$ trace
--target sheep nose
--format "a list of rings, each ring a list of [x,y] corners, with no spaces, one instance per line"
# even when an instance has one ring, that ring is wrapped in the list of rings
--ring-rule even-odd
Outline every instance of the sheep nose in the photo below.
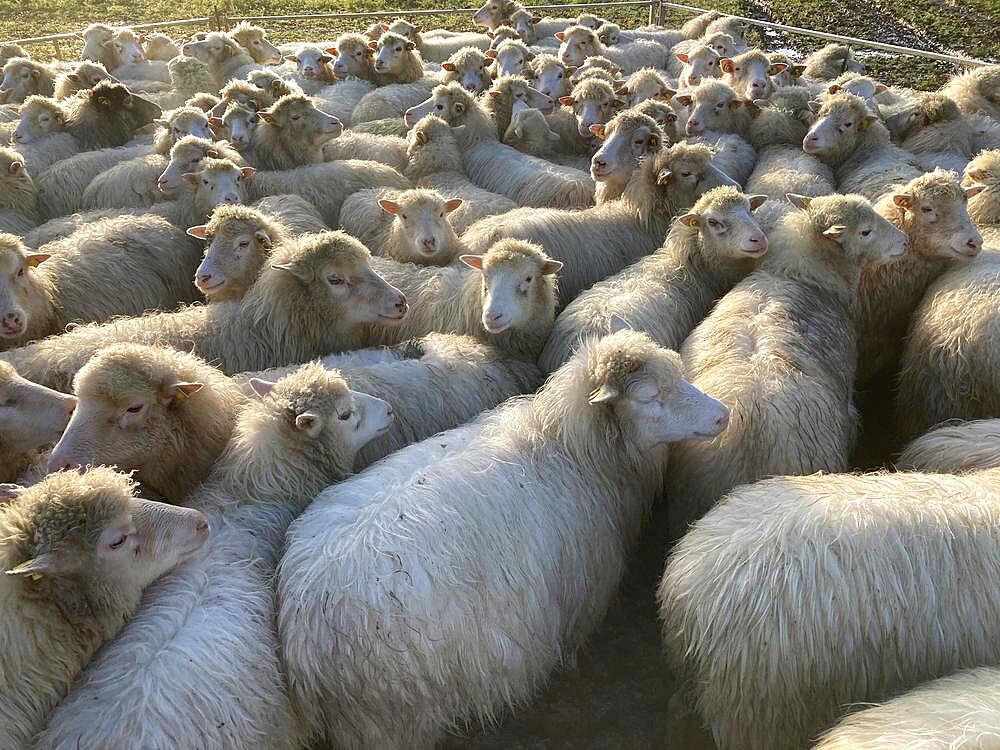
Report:
[[[225,204],[231,205],[235,205],[240,203],[239,196],[234,193],[230,193],[225,196],[223,200]]]
[[[80,464],[69,459],[66,459],[53,455],[50,459],[47,467],[49,472],[67,471],[80,468]]]
[[[77,403],[77,399],[74,397],[69,397],[66,402],[65,405],[67,416],[71,416],[75,411]]]
[[[728,410],[722,414],[713,421],[713,426],[721,432],[727,428],[730,420],[730,416]]]
[[[199,514],[200,516],[196,522],[195,527],[196,532],[200,535],[207,535],[209,531],[209,524],[207,520],[203,515]]]
[[[430,249],[434,249],[436,246],[436,238],[427,238],[422,240],[422,244],[424,248]]]
[[[486,317],[487,321],[491,323],[499,322],[503,319],[504,315],[502,312],[487,312]]]
[[[198,276],[198,286],[204,286],[209,285],[213,277],[212,274],[203,274]]]
[[[405,296],[401,293],[400,293],[394,306],[394,308],[402,314],[405,314],[408,309],[408,305]]]
[[[755,235],[748,238],[748,242],[753,251],[758,253],[763,252],[768,248],[768,241],[765,235]]]
[[[966,243],[966,247],[975,252],[978,252],[980,248],[980,241],[975,238],[970,238]]]
[[[16,312],[9,312],[4,315],[1,322],[4,328],[9,329],[19,330],[22,322],[22,318],[20,314]]]

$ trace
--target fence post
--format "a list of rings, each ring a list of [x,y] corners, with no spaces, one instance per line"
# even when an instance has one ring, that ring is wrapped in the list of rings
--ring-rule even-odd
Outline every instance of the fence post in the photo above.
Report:
[[[663,26],[665,19],[665,7],[662,0],[658,0],[658,12],[657,10],[658,25]]]
[[[649,5],[648,16],[648,25],[652,26],[654,22],[654,8],[657,4],[656,0],[651,0]]]

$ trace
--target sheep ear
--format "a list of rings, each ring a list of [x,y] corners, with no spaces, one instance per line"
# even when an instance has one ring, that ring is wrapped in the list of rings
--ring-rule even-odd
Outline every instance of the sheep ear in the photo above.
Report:
[[[875,94],[885,93],[888,89],[888,88],[885,84],[879,83],[875,85]]]
[[[411,41],[406,43],[405,48],[410,51],[414,50],[416,48],[416,44]]]
[[[177,382],[164,387],[164,398],[166,403],[173,401],[183,401],[201,390],[205,385],[198,382]]]
[[[251,378],[248,383],[251,389],[258,397],[263,398],[269,394],[275,385],[275,383],[273,382],[257,378]]]
[[[723,72],[728,73],[732,73],[734,69],[734,63],[732,59],[727,57],[728,58],[723,58],[720,62],[720,66]]]
[[[624,330],[630,331],[635,329],[622,317],[616,313],[613,313],[610,318],[609,323],[609,330],[611,334],[617,333]]]
[[[290,274],[303,283],[309,284],[312,280],[311,275],[305,272],[295,264],[290,263],[286,264],[272,264],[270,268],[283,271]]]
[[[193,237],[203,240],[207,239],[207,225],[198,225],[190,227],[186,230],[186,234]]]
[[[454,198],[446,201],[444,205],[444,209],[446,213],[450,213],[459,208],[463,203],[463,199],[459,198]]]
[[[606,138],[606,129],[605,125],[601,124],[592,124],[589,128],[591,134],[602,140]]]
[[[678,220],[683,224],[691,228],[698,228],[700,225],[700,218],[698,214],[692,213],[687,213],[678,217]]]
[[[684,53],[675,53],[675,57],[684,64],[687,64],[689,61],[689,56]]]
[[[964,191],[966,198],[971,198],[977,195],[981,192],[985,190],[987,186],[980,184],[974,184],[964,189]]]
[[[561,42],[564,41],[565,37],[565,33],[563,32],[556,32],[553,36]]]
[[[563,262],[555,260],[549,260],[544,262],[541,268],[542,275],[549,275],[556,274],[564,266]]]
[[[498,57],[498,53],[496,49],[489,49],[485,51],[484,56],[490,59],[495,59]]]
[[[902,193],[892,195],[892,200],[893,204],[900,208],[907,209],[912,205],[912,198],[909,194]]]
[[[677,91],[671,88],[667,87],[662,87],[658,97],[659,98],[664,101],[668,101],[676,95]]]
[[[681,95],[675,97],[675,101],[686,107],[690,107],[693,101],[693,97],[689,95]]]
[[[836,241],[840,240],[848,228],[843,225],[834,225],[825,230],[822,234],[827,237]]]
[[[6,571],[6,575],[28,577],[32,580],[38,580],[46,576],[58,576],[70,572],[65,565],[61,563],[58,557],[52,553],[45,553],[30,559]]]
[[[319,58],[322,63],[328,63],[334,60],[333,56],[324,53]]]
[[[322,418],[318,413],[311,411],[306,411],[299,414],[295,417],[295,425],[297,429],[304,432],[311,437],[316,437],[322,429]]]
[[[749,196],[750,211],[754,211],[767,202],[769,196],[763,195],[753,195]]]
[[[572,106],[575,102],[574,96],[563,96],[559,98],[559,104],[566,106]]]
[[[593,390],[588,396],[588,402],[593,405],[613,402],[620,397],[620,391],[614,386],[605,383],[598,388]]]
[[[831,94],[835,94],[839,92],[842,88],[837,84],[831,84],[827,89],[827,93]]]
[[[270,249],[272,246],[272,242],[270,237],[265,231],[261,230],[257,230],[254,234],[255,239],[257,240],[260,245],[266,249]]]
[[[793,193],[786,193],[786,199],[795,207],[803,210],[808,208],[812,200],[811,197]]]
[[[672,174],[671,170],[663,169],[657,174],[656,179],[656,185],[661,186],[666,185],[669,181]]]
[[[426,133],[419,130],[415,132],[414,138],[416,143],[420,145],[426,145],[428,139]]]
[[[864,131],[870,127],[872,123],[876,122],[879,118],[877,116],[869,114],[864,117],[859,123],[859,130]]]
[[[8,165],[8,170],[11,174],[15,174],[22,170],[24,166],[23,162],[17,161],[13,161]]]
[[[481,271],[483,267],[483,255],[464,254],[459,256],[459,260],[466,265],[470,267]]]
[[[33,268],[38,266],[43,262],[51,257],[51,254],[37,253],[26,253],[25,259],[28,266]]]
[[[324,51],[328,54],[334,57],[339,57],[339,52],[336,47],[327,47]]]
[[[809,108],[814,114],[818,114],[822,107],[822,105],[819,101],[811,100],[808,104]]]
[[[791,70],[793,77],[800,77],[804,72],[807,66],[803,65],[793,65]]]
[[[387,213],[395,215],[398,211],[399,207],[398,203],[389,200],[381,199],[377,201],[382,210]]]
[[[728,106],[730,110],[736,110],[743,106],[743,100],[737,99],[729,101]]]
[[[284,56],[284,60],[299,63],[299,57],[295,54],[289,53]]]
[[[252,167],[244,167],[240,169],[241,175],[243,178],[247,178],[251,177],[255,174],[257,170]]]
[[[367,44],[368,48],[374,51],[378,51],[378,43],[375,41],[371,41]]]
[[[775,63],[770,66],[769,71],[769,75],[774,76],[778,75],[788,69],[788,65],[785,63]]]
[[[199,176],[198,173],[189,173],[191,172],[182,174],[184,180],[193,185],[197,184],[199,180]]]
[[[453,72],[456,70],[455,64],[450,62],[443,62],[442,65],[442,69],[446,71]]]

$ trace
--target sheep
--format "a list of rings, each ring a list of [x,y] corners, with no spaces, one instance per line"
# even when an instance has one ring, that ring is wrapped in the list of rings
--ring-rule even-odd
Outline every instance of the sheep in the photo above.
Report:
[[[376,80],[374,68],[374,51],[368,45],[369,40],[359,34],[350,33],[339,36],[336,40],[333,47],[327,48],[326,52],[336,57],[333,67],[334,74],[340,78],[345,78],[351,76],[371,82]]]
[[[206,64],[217,89],[225,85],[230,79],[243,77],[247,71],[255,66],[255,62],[249,51],[245,49],[229,34],[221,32],[210,32],[202,39],[184,44],[182,48],[183,55],[197,58]]]
[[[673,102],[664,102],[656,100],[648,100],[633,108],[636,113],[646,115],[652,118],[663,131],[666,138],[671,141],[678,140],[675,126],[678,120],[678,115],[672,106]]]
[[[825,93],[821,93],[821,98],[843,91],[854,94],[865,100],[872,112],[881,118],[882,114],[876,96],[881,93],[887,91],[887,87],[871,78],[854,72],[846,72],[837,78],[826,87]]]
[[[262,91],[271,100],[267,106],[286,95],[303,93],[301,89],[295,82],[281,77],[278,73],[271,69],[260,69],[249,72],[247,76],[247,81]]]
[[[971,421],[952,420],[932,429],[909,443],[894,462],[898,470],[956,474],[1000,467],[1000,419],[980,419]]]
[[[66,390],[74,374],[98,348],[118,342],[153,343],[195,353],[216,364],[228,374],[304,361],[316,356],[365,344],[373,334],[368,324],[390,325],[402,319],[408,309],[403,295],[371,270],[368,251],[356,240],[340,231],[314,235],[305,235],[273,252],[268,267],[241,301],[224,302],[79,327],[61,336],[51,337],[22,348],[0,353],[0,360],[11,362],[24,377],[49,387]]]
[[[101,63],[109,70],[119,65],[120,61],[112,45],[108,44],[114,34],[114,29],[104,24],[95,23],[88,26],[82,33],[76,34],[84,43],[84,47],[80,55],[80,60],[88,60]]]
[[[393,84],[381,86],[375,90],[365,94],[354,108],[351,117],[352,128],[366,122],[388,118],[398,118],[404,115],[407,110],[425,100],[437,84],[436,80],[429,78],[423,78],[409,84]]]
[[[693,329],[708,313],[713,303],[753,270],[767,248],[767,239],[751,215],[767,199],[762,196],[745,196],[733,187],[719,187],[705,193],[681,219],[673,224],[664,243],[658,250],[582,293],[560,313],[539,359],[540,366],[547,372],[553,372],[567,361],[582,341],[591,336],[604,335],[609,329],[611,319],[616,315],[650,336],[659,346],[677,350]]]
[[[760,50],[750,50],[734,57],[722,59],[720,65],[723,72],[722,78],[733,88],[737,95],[749,100],[766,99],[774,92],[775,86],[772,76],[782,73],[787,67],[784,63],[772,63],[768,56]]]
[[[153,492],[170,502],[181,503],[207,476],[232,435],[238,411],[246,401],[240,388],[221,372],[191,354],[153,346],[122,343],[101,349],[80,370],[73,381],[76,405],[67,427],[53,449],[48,462],[50,471],[74,470],[81,466],[108,465],[128,472],[148,492]]]
[[[805,65],[796,63],[792,58],[785,54],[773,52],[767,55],[772,66],[785,65],[784,69],[779,71],[775,68],[775,72],[771,72],[771,77],[776,87],[792,86],[798,86],[802,84],[801,78],[805,69]]]
[[[998,663],[996,625],[1000,617],[995,596],[979,584],[985,571],[1000,563],[998,548],[996,470],[961,476],[915,474],[823,475],[775,478],[737,489],[692,528],[671,553],[658,593],[667,654],[719,747],[777,750],[808,747],[819,732],[832,725],[847,705],[887,698],[898,691],[964,667]],[[839,606],[840,602],[864,602],[864,606]]]
[[[286,549],[278,569],[279,629],[293,699],[312,738],[350,746],[430,748],[457,722],[486,721],[508,707],[528,699],[549,674],[586,639],[610,605],[666,455],[666,443],[698,434],[712,435],[725,427],[726,409],[682,380],[679,359],[638,332],[620,331],[601,340],[592,340],[533,397],[512,401],[474,423],[398,452],[372,469],[323,492],[289,529]],[[470,512],[454,513],[459,498],[491,498]],[[385,678],[378,685],[362,676],[374,669]],[[450,541],[476,539],[466,553]],[[521,512],[512,516],[505,503],[514,502]],[[532,602],[529,606],[510,607],[511,600]],[[495,566],[503,558],[504,574],[497,576]],[[583,586],[564,586],[568,575]],[[441,522],[457,534],[440,534]]]
[[[559,57],[565,64],[577,66],[582,65],[588,56],[597,55],[604,56],[619,66],[624,73],[633,73],[645,67],[666,68],[667,52],[661,45],[646,39],[640,39],[634,42],[616,47],[608,48],[602,44],[593,30],[580,26],[572,26],[555,35],[561,43],[559,50]]]
[[[508,21],[525,43],[531,45],[542,45],[555,46],[557,43],[554,35],[577,23],[577,19],[567,18],[558,18],[533,16],[526,8],[519,8],[509,14]]]
[[[407,135],[407,154],[408,164],[403,174],[414,181],[414,187],[433,189],[445,195],[461,195],[464,203],[448,216],[459,236],[479,219],[515,209],[518,205],[505,196],[479,188],[466,177],[462,152],[449,125],[436,116],[428,116],[419,121]]]
[[[489,59],[480,49],[473,47],[465,47],[455,53],[442,64],[443,74],[441,79],[443,83],[458,81],[463,87],[469,91],[477,93],[487,90],[492,86],[493,81],[491,73],[488,68]]]
[[[546,117],[538,110],[516,103],[513,109],[509,124],[500,141],[523,153],[551,160],[570,158],[560,154],[558,150],[562,140],[561,136],[551,129]],[[586,160],[585,155],[577,157]]]
[[[40,62],[27,58],[14,57],[8,60],[4,65],[2,71],[3,75],[0,81],[0,104],[17,104],[23,102],[28,96],[35,95],[50,97],[54,95],[55,75],[52,69]]]
[[[246,154],[247,162],[260,169],[277,170],[286,170],[305,165],[323,162],[323,146],[328,140],[338,137],[343,131],[343,125],[338,119],[316,108],[308,97],[293,94],[281,98],[269,109],[257,111],[260,122],[255,129],[251,143],[252,151]]]
[[[939,93],[923,92],[911,104],[898,109],[885,118],[885,123],[890,132],[903,148],[915,154],[926,164],[925,154],[948,157],[957,157],[966,162],[987,147],[1000,147],[1000,126],[991,125],[981,116],[966,116],[961,113],[955,102]]]
[[[836,43],[832,43],[811,54],[804,60],[805,68],[802,74],[803,78],[820,81],[831,81],[846,72],[854,72],[864,76],[866,72],[865,67],[856,59],[849,47]]]
[[[523,42],[516,40],[506,40],[498,45],[495,50],[494,63],[493,67],[495,76],[499,78],[506,76],[521,76],[530,72],[530,64],[534,56]]]
[[[302,83],[311,86],[309,93],[313,93],[316,87],[328,85],[336,81],[336,77],[331,63],[336,59],[333,55],[315,46],[302,46],[295,54],[285,54],[284,59],[296,64],[296,71],[299,78],[304,79]]]
[[[38,217],[36,209],[37,195],[33,181],[20,154],[12,150],[0,147],[0,231],[23,235],[38,224]]]
[[[398,261],[420,265],[447,265],[465,249],[448,218],[449,214],[461,206],[462,198],[446,199],[436,191],[418,188],[401,192],[372,190],[359,191],[345,201],[341,214],[341,223],[345,231],[357,237],[375,254],[393,258]]]
[[[953,100],[963,114],[983,114],[1000,121],[1000,66],[993,65],[973,68],[954,77],[942,88],[941,93]]]
[[[282,52],[266,38],[266,32],[263,28],[244,21],[236,25],[229,32],[234,41],[249,53],[255,63],[262,65],[276,65],[282,62]]]
[[[650,27],[623,31],[619,25],[605,21],[597,30],[599,39],[606,45],[616,45],[622,42],[627,43],[642,39],[656,42],[669,52],[679,43],[685,40],[683,34],[678,30]]]
[[[841,192],[859,193],[872,200],[876,199],[893,185],[906,183],[922,173],[914,164],[914,156],[890,143],[888,130],[868,108],[864,100],[853,94],[842,92],[830,96],[817,111],[817,118],[803,141],[803,150],[833,168]]]
[[[686,136],[699,136],[708,131],[736,134],[746,134],[750,128],[751,116],[749,109],[733,88],[725,81],[713,79],[702,83],[675,96],[673,100],[687,109],[688,115],[685,127]]]
[[[365,97],[376,92],[375,85],[369,81],[353,77],[345,80],[341,80],[334,84],[318,89],[312,98],[317,106],[325,112],[336,117],[342,122],[351,122],[355,111]],[[386,89],[391,89],[397,93],[401,93],[401,89],[406,87],[387,87],[379,90],[381,94],[368,102],[365,107],[371,106],[373,111],[379,107],[384,106],[394,107],[393,98],[384,96]],[[395,113],[398,117],[402,110]]]
[[[143,42],[143,46],[147,59],[168,62],[180,55],[180,47],[175,41],[165,34],[161,33],[154,33],[144,37]]]
[[[386,31],[401,34],[416,44],[423,61],[430,62],[442,63],[450,59],[460,50],[471,47],[486,51],[490,46],[490,37],[484,34],[467,32],[446,35],[433,32],[421,33],[421,29],[402,19],[395,19]]]
[[[970,219],[966,205],[967,198],[954,173],[937,170],[917,178],[904,186],[898,186],[877,201],[875,209],[908,236],[908,253],[901,260],[888,265],[865,268],[862,273],[857,304],[859,339],[858,383],[865,384],[887,371],[894,372],[911,315],[934,280],[951,268],[966,263],[979,254],[984,241]]]
[[[625,93],[628,97],[626,107],[634,107],[646,100],[655,98],[667,101],[676,93],[662,73],[652,68],[644,68],[629,76],[625,86]]]
[[[255,111],[264,109],[274,104],[276,100],[272,99],[269,93],[247,80],[231,80],[223,86],[219,92],[220,101],[209,111],[211,115],[218,116],[224,113],[231,104],[238,104],[249,108]]]
[[[63,99],[71,97],[82,90],[92,88],[98,81],[108,80],[112,77],[102,64],[88,61],[84,61],[77,64],[72,71],[63,73],[56,78],[53,95],[57,99]]]
[[[456,129],[469,176],[480,187],[505,195],[520,205],[529,206],[580,207],[592,204],[594,185],[589,176],[579,170],[556,166],[533,157],[522,154],[497,142],[496,126],[481,103],[454,82],[436,87],[431,97],[420,105],[407,111],[404,119],[410,127],[429,113],[439,116]]]
[[[386,402],[349,390],[343,378],[314,363],[275,383],[255,381],[262,398],[244,407],[230,441],[207,481],[185,499],[186,504],[212,516],[213,535],[204,552],[148,590],[138,614],[88,667],[38,738],[39,747],[61,747],[72,744],[125,748],[138,742],[145,746],[298,748],[297,725],[290,706],[278,656],[272,576],[285,528],[296,512],[326,485],[348,474],[358,448],[390,425],[393,416]],[[157,670],[186,677],[162,681],[144,665],[154,653]],[[203,668],[193,674],[189,665],[194,653]],[[108,705],[120,706],[122,712],[112,719]]]
[[[595,137],[591,127],[605,125],[625,102],[617,97],[614,87],[605,81],[594,79],[587,79],[576,85],[571,94],[559,100],[560,104],[568,109],[562,110],[549,119],[550,125],[561,137],[561,146],[564,151],[589,153]]]
[[[698,86],[707,78],[718,78],[721,74],[721,56],[710,47],[702,44],[696,44],[682,51],[676,51],[673,58],[682,64],[679,69],[672,65],[672,60],[668,60],[668,72],[676,72],[679,89],[692,88]]]
[[[376,83],[380,85],[391,84],[411,84],[418,81],[424,77],[421,57],[416,48],[416,44],[400,34],[385,32],[377,42],[372,42],[368,45],[375,53],[373,66],[376,74]]]
[[[225,140],[234,148],[251,156],[253,152],[251,145],[253,134],[260,120],[257,110],[252,104],[239,104],[234,102],[229,104],[221,116],[214,115],[209,118],[213,139]],[[220,104],[225,104],[225,100],[220,100]]]
[[[722,16],[711,21],[706,27],[702,39],[717,33],[723,33],[727,34],[732,38],[735,45],[741,48],[747,48],[747,41],[745,35],[745,28],[742,21],[732,16]]]
[[[575,68],[570,77],[571,83],[576,85],[586,78],[594,75],[615,85],[621,76],[621,67],[602,55],[588,55],[581,66],[570,66]]]
[[[348,130],[336,138],[328,141],[323,146],[324,161],[331,161],[355,159],[365,159],[385,164],[400,172],[405,170],[407,163],[406,151],[407,147],[405,139],[397,136],[383,136],[367,133],[358,133]]]
[[[853,314],[862,264],[886,262],[905,253],[907,236],[875,211],[863,197],[838,195],[813,198],[789,195],[789,200],[799,209],[784,216],[768,237],[771,247],[761,266],[727,293],[685,341],[680,351],[693,384],[716,394],[732,410],[733,428],[712,443],[679,445],[671,458],[670,483],[675,502],[670,506],[671,529],[683,529],[734,486],[776,474],[805,474],[817,471],[847,471],[860,422],[852,400],[857,344]]]
[[[682,25],[680,30],[685,39],[692,40],[696,40],[700,38],[704,35],[709,24],[723,16],[719,11],[708,11],[688,20]]]
[[[533,86],[543,94],[556,100],[570,93],[569,78],[569,67],[553,54],[538,54],[531,62],[531,74],[530,78],[533,82]]]
[[[136,497],[134,483],[126,476],[101,467],[82,474],[59,473],[17,493],[17,497],[0,512],[0,564],[6,573],[2,582],[4,649],[2,722],[0,726],[0,742],[7,748],[29,748],[34,735],[44,727],[49,713],[69,690],[76,676],[104,643],[111,640],[139,607],[144,588],[195,554],[210,535],[204,514]]]
[[[19,482],[24,473],[40,462],[41,450],[55,443],[61,435],[76,405],[76,398],[31,382],[22,377],[7,363],[1,363],[0,368],[0,396],[8,406],[0,412],[0,480],[5,483]]]
[[[598,126],[593,132],[603,143],[594,155],[591,164],[590,172],[597,185],[595,196],[598,205],[620,198],[629,180],[642,159],[655,154],[665,145],[663,132],[653,119],[634,110],[627,110],[616,115],[605,125]]]
[[[174,58],[167,63],[167,67],[171,82],[171,90],[163,93],[150,93],[146,96],[165,110],[186,104],[194,104],[188,100],[197,95],[217,92],[219,88],[210,73],[207,65],[197,58],[182,55]]]
[[[628,183],[621,198],[593,208],[575,211],[522,208],[506,214],[486,218],[469,228],[462,237],[470,252],[483,252],[502,238],[514,237],[541,245],[552,258],[567,264],[560,278],[560,292],[563,303],[567,303],[593,284],[617,272],[660,246],[674,216],[694,203],[703,192],[723,184],[734,184],[711,167],[711,150],[701,145],[675,144],[642,162]]]
[[[8,43],[4,44],[0,44],[0,69],[9,60],[16,57],[26,58],[30,57],[29,53],[20,45],[15,43]]]
[[[735,57],[745,46],[738,45],[734,37],[730,34],[723,31],[716,31],[705,36],[695,44],[702,44],[710,47],[719,55],[720,59],[731,58]]]
[[[488,97],[484,97],[483,102],[487,112],[496,125],[498,139],[502,138],[510,124],[515,106],[534,108],[545,114],[551,114],[556,102],[532,87],[526,79],[520,76],[506,76],[495,83],[488,93]]]
[[[149,310],[174,308],[178,302],[194,302],[191,276],[197,264],[197,249],[183,233],[159,217],[125,217],[97,222],[80,228],[66,239],[42,246],[39,252],[30,252],[15,235],[0,234],[0,263],[6,272],[0,285],[0,297],[3,301],[3,315],[0,321],[0,346],[8,348],[60,332],[73,323],[104,321],[118,315],[139,315]]]
[[[512,26],[504,25],[498,27],[493,31],[487,31],[486,34],[490,41],[488,52],[491,50],[495,51],[499,45],[505,41],[511,40],[516,41],[521,41],[521,37],[518,33]]]

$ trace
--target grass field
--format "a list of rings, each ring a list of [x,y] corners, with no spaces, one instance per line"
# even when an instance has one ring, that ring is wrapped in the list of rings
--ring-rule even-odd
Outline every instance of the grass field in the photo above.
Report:
[[[712,0],[707,6],[745,16],[936,51],[949,52],[1000,62],[1000,0]],[[90,22],[137,23],[210,15],[219,3],[203,0],[179,3],[168,0],[147,0],[141,3],[89,0],[0,0],[0,39],[21,38],[81,29]],[[279,15],[292,13],[373,11],[443,7],[445,0],[344,0],[336,4],[326,0],[238,0],[226,11],[230,15]],[[866,63],[875,74],[887,82],[928,88],[937,85],[954,70],[952,66],[910,57],[901,58],[881,53],[863,54]],[[367,24],[314,20],[268,24],[271,35],[278,43],[302,39],[330,37],[343,30],[355,30]],[[807,52],[822,45],[819,40],[755,32],[752,40],[770,50],[787,47]],[[30,51],[39,58],[75,56],[79,46],[68,42],[35,44]],[[603,10],[602,14],[626,27],[647,23],[647,9]],[[456,29],[470,26],[467,15],[426,16],[425,25]],[[673,11],[667,15],[667,25],[679,25],[691,15]],[[191,27],[166,30],[181,38],[197,29]],[[479,3],[466,0],[451,5],[473,5]]]

